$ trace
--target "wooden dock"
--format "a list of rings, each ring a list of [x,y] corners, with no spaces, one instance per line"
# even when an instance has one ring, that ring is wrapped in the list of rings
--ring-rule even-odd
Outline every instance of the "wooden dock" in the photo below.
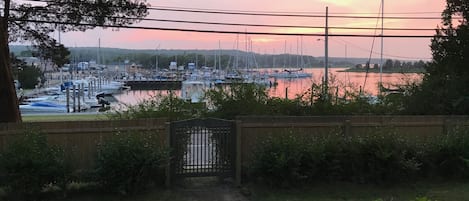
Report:
[[[180,80],[127,80],[129,81],[124,81],[126,85],[131,87],[131,90],[180,90],[182,86],[182,81]]]

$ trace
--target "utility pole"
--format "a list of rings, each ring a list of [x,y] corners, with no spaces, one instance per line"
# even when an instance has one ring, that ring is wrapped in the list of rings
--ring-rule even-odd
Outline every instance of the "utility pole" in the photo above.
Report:
[[[324,92],[327,97],[328,87],[328,52],[328,7],[326,7],[326,13],[325,30],[325,67],[324,84]]]

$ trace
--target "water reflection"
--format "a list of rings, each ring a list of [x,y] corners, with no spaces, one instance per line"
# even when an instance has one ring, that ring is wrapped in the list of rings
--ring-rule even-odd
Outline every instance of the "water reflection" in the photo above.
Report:
[[[331,68],[329,70],[330,74],[329,79],[332,86],[338,86],[339,93],[346,89],[350,91],[357,91],[362,89],[366,92],[374,95],[378,94],[379,73],[373,73],[339,72],[344,70],[344,68]],[[313,77],[304,79],[271,79],[271,81],[275,81],[279,84],[275,87],[269,88],[269,95],[273,97],[288,98],[294,98],[299,94],[303,93],[310,89],[313,83],[320,84],[324,75],[324,69],[318,68],[309,69],[305,69],[306,72],[312,73]],[[132,105],[155,96],[166,95],[171,92],[165,90],[131,90],[115,96],[117,100],[123,103]],[[401,85],[413,82],[420,82],[422,78],[422,74],[412,73],[403,74],[401,73],[386,73],[388,74],[382,74],[383,87],[392,87],[397,85]],[[172,92],[179,96],[181,92],[180,90],[173,90]]]

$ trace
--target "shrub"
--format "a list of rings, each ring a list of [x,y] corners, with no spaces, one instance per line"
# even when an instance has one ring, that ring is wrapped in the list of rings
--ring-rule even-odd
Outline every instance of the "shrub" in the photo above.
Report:
[[[253,165],[252,172],[262,180],[271,185],[278,185],[285,186],[294,184],[306,178],[305,175],[302,174],[300,168],[304,152],[305,144],[298,139],[292,136],[281,136],[283,137],[269,138],[262,143],[259,149],[255,152],[256,159]]]
[[[422,154],[421,159],[425,168],[425,173],[445,178],[462,179],[469,179],[469,133],[467,129],[459,128],[454,128],[447,134],[436,138],[433,142],[426,145],[426,151]]]
[[[208,115],[214,117],[230,119],[234,119],[236,116],[243,115],[261,115],[266,114],[266,103],[269,98],[265,87],[254,84],[240,84],[236,84],[230,85],[229,89],[219,87],[209,90],[205,94],[206,98],[209,105],[212,109]]]
[[[153,99],[141,101],[136,105],[125,105],[120,109],[107,114],[110,119],[131,119],[154,118],[162,118],[160,117],[168,118],[171,120],[179,120],[192,118],[199,117],[204,111],[204,104],[193,104],[177,97],[172,91],[167,95],[158,95],[151,98]]]
[[[416,148],[411,146],[404,140],[394,134],[389,132],[383,133],[367,134],[362,136],[346,137],[339,134],[333,134],[322,137],[309,137],[308,139],[289,135],[269,138],[260,144],[255,154],[252,169],[252,175],[273,186],[281,186],[305,183],[311,183],[317,181],[348,181],[360,183],[371,183],[394,182],[403,180],[413,178],[420,169],[421,162],[419,162]]]
[[[5,174],[5,183],[14,199],[25,200],[31,199],[29,200],[37,199],[38,195],[46,185],[53,185],[60,184],[62,187],[65,182],[66,168],[64,160],[63,150],[57,147],[48,145],[46,136],[36,130],[37,131],[31,129],[26,131],[8,146],[0,158],[0,164]]]
[[[97,174],[97,181],[106,191],[117,192],[123,194],[133,194],[144,189],[151,183],[156,183],[164,181],[163,172],[163,167],[167,159],[167,153],[158,143],[157,139],[149,134],[141,133],[122,133],[118,132],[112,137],[99,146],[98,150],[96,174]]]
[[[358,150],[357,161],[361,164],[357,165],[361,168],[356,170],[355,175],[358,175],[360,179],[366,182],[392,182],[404,180],[414,177],[416,172],[420,169],[421,164],[418,159],[416,147],[409,145],[408,142],[398,135],[390,131],[385,131],[381,132],[377,132],[360,137],[352,139],[352,146],[356,146]]]

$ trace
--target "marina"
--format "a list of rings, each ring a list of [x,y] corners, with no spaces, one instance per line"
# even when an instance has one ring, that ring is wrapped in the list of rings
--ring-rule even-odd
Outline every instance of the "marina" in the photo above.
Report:
[[[172,92],[188,102],[196,103],[203,101],[204,92],[217,86],[238,83],[254,83],[265,87],[271,97],[287,98],[292,99],[305,92],[315,84],[321,83],[325,71],[321,68],[307,68],[299,70],[289,70],[281,68],[262,68],[258,70],[230,72],[203,67],[199,69],[193,68],[186,70],[173,70],[174,78],[161,79],[161,74],[142,73],[138,76],[128,77],[121,79],[114,79],[117,77],[105,76],[97,77],[90,73],[86,76],[75,75],[76,79],[65,79],[61,75],[53,74],[58,79],[49,81],[48,87],[35,89],[20,97],[20,109],[23,114],[93,112],[121,104],[127,104],[134,105],[141,101]],[[355,91],[362,90],[375,96],[378,92],[379,75],[349,72],[343,72],[345,68],[331,68],[329,73],[338,91],[348,90]],[[384,86],[394,86],[421,79],[419,74],[408,74],[393,73],[382,76]],[[99,72],[102,76],[110,73]],[[368,83],[363,85],[366,77]],[[279,74],[290,74],[285,76]]]

